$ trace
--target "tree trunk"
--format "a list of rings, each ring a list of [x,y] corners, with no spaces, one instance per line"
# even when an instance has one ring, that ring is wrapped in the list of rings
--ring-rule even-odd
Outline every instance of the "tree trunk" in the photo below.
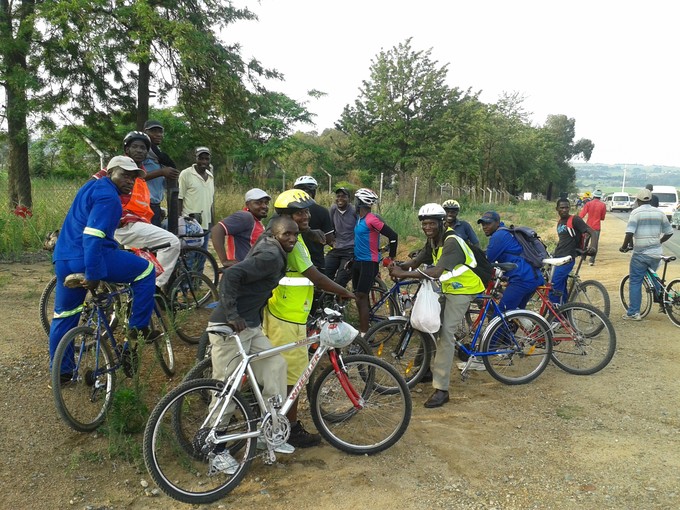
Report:
[[[145,61],[140,63],[138,68],[137,115],[136,123],[137,127],[137,130],[142,131],[144,123],[148,120],[149,110],[149,99],[150,93],[149,89],[150,83],[150,61]]]

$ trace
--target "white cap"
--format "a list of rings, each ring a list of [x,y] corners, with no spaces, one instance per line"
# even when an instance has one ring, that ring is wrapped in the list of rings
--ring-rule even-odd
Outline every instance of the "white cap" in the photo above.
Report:
[[[109,172],[114,168],[118,167],[130,172],[136,172],[138,177],[144,177],[144,170],[140,169],[133,159],[127,156],[114,156],[109,162],[106,167],[108,172]]]
[[[200,146],[202,147],[197,147],[195,151],[195,155],[197,156],[203,153],[211,154],[211,152],[209,148],[204,146]]]
[[[253,188],[248,191],[245,195],[245,203],[254,200],[259,200],[263,198],[267,198],[271,199],[271,196],[261,189],[257,188]]]

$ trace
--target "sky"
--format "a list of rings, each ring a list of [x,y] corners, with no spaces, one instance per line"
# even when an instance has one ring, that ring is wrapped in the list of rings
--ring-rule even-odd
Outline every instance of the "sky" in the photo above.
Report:
[[[680,87],[677,82],[680,41],[675,2],[663,0],[632,1],[626,0],[467,0],[420,0],[262,0],[258,2],[234,0],[236,6],[246,5],[260,20],[230,25],[222,35],[226,42],[240,42],[243,57],[256,57],[261,63],[284,74],[286,82],[268,83],[269,87],[306,104],[315,115],[316,126],[300,126],[305,132],[333,127],[345,105],[354,103],[363,79],[368,79],[371,62],[381,50],[388,50],[411,37],[412,50],[432,50],[431,58],[443,66],[448,63],[448,86],[481,91],[481,101],[494,104],[502,93],[518,93],[525,97],[524,106],[534,125],[543,125],[549,114],[562,114],[575,119],[576,139],[587,138],[595,144],[590,163],[680,166]],[[320,99],[308,98],[307,91],[315,88],[328,94]]]

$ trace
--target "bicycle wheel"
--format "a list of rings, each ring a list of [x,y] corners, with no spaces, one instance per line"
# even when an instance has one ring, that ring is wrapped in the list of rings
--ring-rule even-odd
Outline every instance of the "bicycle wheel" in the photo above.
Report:
[[[362,354],[372,356],[372,350],[365,338],[363,338],[357,335],[357,337],[347,346],[340,349],[340,353],[342,356]],[[320,360],[315,369],[310,375],[307,384],[306,383],[307,394],[310,395],[315,383],[317,375],[323,371],[327,366],[331,365],[330,356],[326,356]],[[314,352],[312,351],[310,355]]]
[[[481,343],[482,353],[474,353],[482,358],[487,372],[493,377],[504,384],[513,385],[528,383],[538,377],[548,365],[553,346],[549,324],[537,313],[525,310],[513,310],[493,319],[485,331]]]
[[[558,367],[569,373],[579,375],[588,375],[601,371],[611,360],[616,350],[616,335],[612,324],[602,311],[590,305],[582,303],[568,303],[558,309],[559,318],[563,320],[552,323],[553,341],[552,360]]]
[[[54,311],[57,277],[53,276],[46,286],[41,295],[39,303],[39,312],[41,325],[47,336],[49,336]],[[109,320],[109,325],[113,331],[117,326],[122,307],[120,296],[115,296],[111,305],[104,311]],[[97,290],[98,293],[109,293],[115,290],[115,286],[106,282],[101,282]],[[84,303],[82,317],[89,317],[91,295],[88,293]]]
[[[168,293],[171,309],[173,313],[173,324],[176,332],[181,339],[190,344],[197,344],[208,323],[209,318],[219,299],[216,287],[205,275],[197,273],[185,273],[176,279]]]
[[[211,346],[209,341],[209,337],[207,331],[204,331],[201,335],[199,341],[196,356],[197,363],[205,358],[210,356],[210,348]]]
[[[153,410],[146,425],[143,442],[143,455],[148,472],[162,491],[169,496],[179,501],[190,504],[201,504],[214,502],[222,498],[239,484],[245,475],[255,454],[256,438],[241,435],[256,432],[257,426],[248,406],[239,393],[235,393],[231,402],[235,407],[223,425],[218,425],[218,437],[233,436],[233,439],[221,444],[213,444],[206,441],[211,426],[206,421],[211,401],[215,399],[218,410],[221,403],[218,396],[224,385],[218,380],[197,379],[183,383],[163,397]],[[214,457],[224,450],[236,460],[237,465],[232,475],[217,470],[212,467]]]
[[[175,371],[175,361],[173,349],[171,341],[171,334],[168,321],[165,315],[166,306],[158,301],[165,302],[161,296],[155,296],[156,301],[151,319],[151,330],[161,331],[162,335],[153,342],[156,356],[161,367],[165,374],[170,377],[174,375]]]
[[[220,273],[219,267],[215,258],[209,251],[201,247],[191,246],[185,246],[181,248],[180,257],[177,263],[182,264],[186,271],[191,272],[197,272],[202,273],[208,277],[216,287],[218,284]]]
[[[572,302],[585,303],[591,305],[600,310],[608,317],[610,313],[610,298],[606,287],[601,283],[595,280],[588,280],[584,281],[576,280],[575,281],[567,302]]]
[[[667,315],[673,324],[680,327],[680,279],[674,279],[666,286],[664,300],[664,307]]]
[[[642,297],[640,311],[640,315],[643,319],[650,313],[654,299],[654,295],[653,290],[645,276],[642,283]],[[625,311],[627,312],[629,305],[629,275],[626,275],[621,281],[619,289],[619,295],[621,303]]]
[[[112,403],[113,393],[115,385],[115,371],[114,358],[110,347],[104,338],[98,343],[94,330],[90,327],[80,326],[71,330],[61,339],[55,352],[51,377],[53,393],[57,410],[61,418],[73,429],[80,432],[91,432],[98,428],[104,421],[106,414]],[[65,358],[70,360],[71,380],[62,383],[60,369]]]
[[[397,442],[403,435],[408,427],[412,410],[411,396],[404,380],[391,365],[374,357],[362,355],[351,355],[343,358],[343,372],[337,377],[332,367],[328,367],[318,376],[310,398],[310,412],[316,428],[325,440],[334,447],[351,454],[372,454],[385,450]],[[353,406],[347,392],[353,389],[358,396],[358,407]],[[345,416],[339,421],[337,416]],[[346,391],[342,385],[348,385]]]
[[[372,326],[364,337],[372,351],[373,355],[387,362],[394,367],[405,380],[409,388],[413,388],[423,377],[430,367],[435,348],[434,343],[428,334],[415,330],[411,326],[409,318],[405,317],[394,317]],[[403,348],[403,353],[399,353]]]

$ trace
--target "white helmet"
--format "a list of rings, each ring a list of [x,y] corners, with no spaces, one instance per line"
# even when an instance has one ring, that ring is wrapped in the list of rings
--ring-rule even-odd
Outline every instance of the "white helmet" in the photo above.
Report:
[[[434,219],[443,221],[446,217],[446,212],[444,208],[440,205],[436,203],[429,203],[422,206],[419,210],[418,215],[418,219],[421,221],[425,219]]]
[[[341,348],[347,346],[355,339],[359,332],[351,325],[345,322],[329,322],[327,321],[322,324],[320,331],[320,341],[322,344],[332,348]]]
[[[294,183],[294,187],[303,186],[311,186],[318,187],[318,183],[315,178],[311,176],[305,175],[298,177]]]
[[[376,193],[370,189],[366,188],[361,188],[355,192],[355,198],[360,204],[358,205],[363,205],[372,206],[378,202],[378,197]]]

